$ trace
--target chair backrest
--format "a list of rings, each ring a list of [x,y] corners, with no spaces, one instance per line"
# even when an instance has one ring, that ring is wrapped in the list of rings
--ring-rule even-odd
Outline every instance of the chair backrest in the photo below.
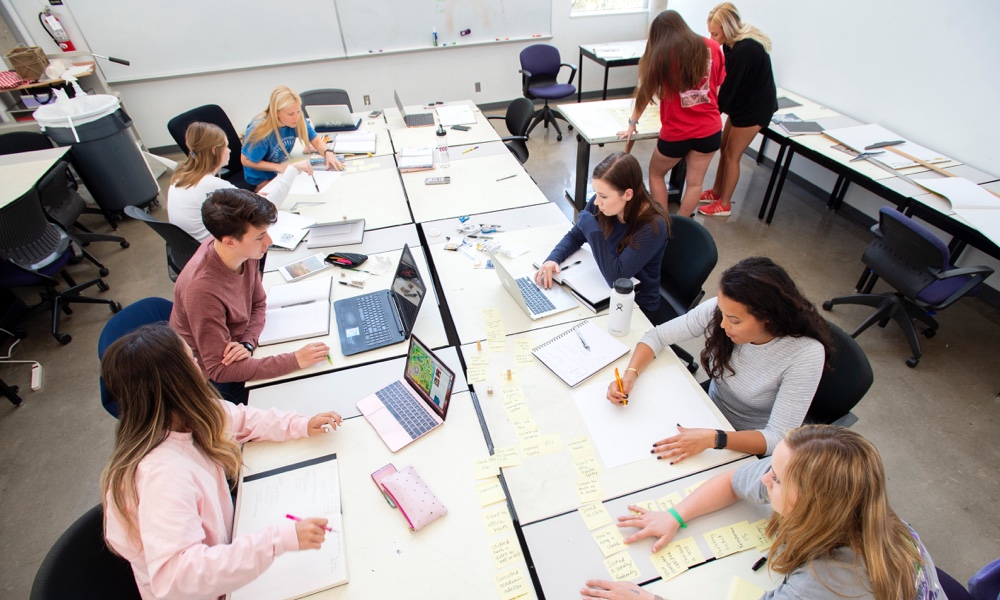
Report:
[[[211,104],[195,108],[176,116],[169,121],[167,125],[169,132],[184,154],[189,153],[185,141],[185,136],[188,126],[193,122],[204,122],[213,124],[221,128],[225,132],[231,153],[229,162],[226,168],[233,173],[242,173],[243,168],[240,157],[242,146],[239,136],[227,114],[219,105]]]
[[[702,287],[718,262],[718,250],[713,238],[707,229],[692,218],[674,214],[671,218],[671,231],[661,265],[660,293],[662,298],[668,302],[678,316],[686,313],[699,302],[704,295]]]
[[[131,566],[127,560],[112,553],[107,547],[104,539],[103,516],[103,507],[99,504],[89,510],[68,528],[58,539],[47,554],[37,572],[30,593],[29,600],[63,600],[73,598],[99,598],[115,600],[138,600],[140,595]]]
[[[834,324],[829,322],[834,350],[827,358],[828,368],[824,371],[805,419],[807,423],[822,423],[829,424],[850,412],[861,400],[873,384],[874,378],[871,366],[864,352],[856,341],[848,334]]]
[[[526,136],[534,111],[534,103],[526,97],[520,97],[511,102],[507,109],[505,117],[505,124],[511,136]],[[529,152],[525,140],[515,139],[505,141],[510,150],[522,165],[528,160]]]
[[[950,259],[948,248],[938,237],[915,221],[893,208],[884,207],[879,210],[879,225],[874,237],[863,255],[863,262],[890,285],[906,297],[913,300],[927,286],[937,281],[931,269],[938,271],[948,268]]]
[[[110,319],[104,327],[100,335],[98,345],[98,355],[99,361],[107,349],[112,343],[128,333],[144,325],[165,321],[169,320],[173,305],[172,301],[154,296],[140,300],[124,308]],[[101,400],[103,406],[108,413],[117,418],[119,413],[117,402],[107,391],[103,378],[99,377]]]
[[[72,226],[84,211],[86,207],[84,199],[70,185],[67,168],[69,163],[60,161],[42,177],[36,185],[41,203],[45,213],[49,218],[67,229]]]
[[[306,117],[309,117],[307,107],[313,105],[346,105],[349,110],[353,111],[349,95],[346,90],[334,88],[325,88],[305,91],[299,94],[302,101],[302,108]]]
[[[528,71],[532,74],[532,80],[538,77],[546,77],[553,78],[559,73],[561,62],[560,54],[556,47],[546,44],[536,44],[527,47],[522,50],[519,56],[521,68]]]
[[[69,246],[69,240],[66,234],[48,221],[42,208],[36,188],[32,188],[28,193],[0,209],[0,256],[24,268],[38,270],[54,262],[62,256]]]
[[[137,207],[125,207],[125,214],[133,218],[144,222],[166,241],[166,252],[168,265],[177,275],[183,268],[198,249],[200,242],[178,226],[171,223],[159,221]]]
[[[0,155],[5,155],[33,151],[51,149],[53,146],[48,137],[41,133],[35,132],[12,132],[10,133],[0,134]]]

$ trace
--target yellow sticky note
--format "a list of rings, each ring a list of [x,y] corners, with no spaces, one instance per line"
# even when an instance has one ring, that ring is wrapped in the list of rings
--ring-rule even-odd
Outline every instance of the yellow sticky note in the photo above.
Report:
[[[580,502],[582,504],[603,500],[603,488],[598,480],[595,478],[577,481],[575,484]]]
[[[509,446],[505,447],[494,448],[494,455],[496,459],[498,467],[508,467],[520,464],[520,456],[518,446]]]
[[[736,523],[732,526],[733,530],[740,542],[741,550],[746,550],[755,547],[758,541],[756,529],[747,521],[741,521],[743,522]]]
[[[594,447],[590,442],[589,438],[585,436],[581,436],[567,442],[571,452],[571,456],[575,459],[593,455],[594,453]]]
[[[515,340],[515,352],[520,353],[531,353],[534,345],[532,339],[528,338],[522,338]]]
[[[606,558],[625,549],[624,539],[617,526],[613,525],[592,533],[595,542],[600,548]]]
[[[643,501],[630,502],[630,505],[638,506],[650,512],[654,512],[660,510],[659,506],[655,500],[647,500]],[[637,510],[632,512],[638,512]]]
[[[639,569],[628,552],[622,552],[614,556],[605,559],[603,563],[614,581],[623,581],[637,579],[640,575]]]
[[[524,402],[526,399],[525,395],[521,387],[517,386],[508,386],[510,387],[505,387],[501,390],[501,394],[505,406],[509,403],[517,403]]]
[[[729,525],[715,529],[703,535],[713,553],[716,558],[721,558],[737,552],[751,548],[752,546],[746,543],[737,533],[735,525]]]
[[[687,570],[688,566],[683,563],[675,552],[671,551],[670,544],[656,553],[650,555],[650,559],[654,567],[664,581],[669,580]]]
[[[584,479],[596,478],[602,471],[600,464],[596,456],[589,456],[585,458],[575,460],[574,465],[580,477]]]
[[[682,499],[681,494],[675,492],[658,499],[657,502],[660,507],[659,510],[666,511],[680,503]]]
[[[491,552],[498,570],[524,558],[520,546],[515,536],[509,536],[490,545]]]
[[[773,543],[773,538],[769,538],[766,533],[766,531],[769,519],[762,519],[749,525],[754,529],[755,536],[754,543],[757,550],[764,551],[771,547]]]
[[[512,600],[526,594],[530,593],[531,589],[520,567],[517,567],[508,571],[502,572],[495,575],[495,582],[496,588],[501,600]]]
[[[467,358],[467,365],[471,368],[477,367],[486,369],[490,363],[490,356],[484,353],[482,354],[474,354]]]
[[[498,339],[492,339],[488,340],[488,347],[490,352],[495,353],[506,353],[506,338],[500,338]]]
[[[529,411],[529,415],[527,418],[515,420],[511,418],[511,423],[516,435],[520,436],[524,433],[530,431],[538,431],[539,427],[531,416]]]
[[[531,414],[527,406],[524,402],[509,404],[504,407],[506,411],[508,418],[511,422],[520,422],[532,419]]]
[[[705,483],[706,479],[701,481],[684,488],[685,495],[689,495],[696,489]]]
[[[496,509],[485,512],[483,516],[484,525],[489,536],[504,532],[513,530],[513,526],[507,506],[504,505]]]
[[[689,537],[683,539],[674,541],[668,545],[677,556],[681,563],[688,567],[705,562],[705,558],[693,537]]]
[[[603,527],[612,523],[612,519],[602,502],[594,502],[579,507],[578,511],[584,521],[588,531],[592,531],[601,527]]]
[[[487,479],[499,475],[499,468],[497,464],[495,456],[490,456],[488,457],[474,460],[473,466],[476,479]]]
[[[529,442],[533,443],[539,441],[541,437],[541,432],[536,428],[532,429],[527,429],[517,432],[519,441],[522,447],[529,444]],[[539,445],[538,451],[541,455],[541,448]]]
[[[763,596],[765,592],[764,589],[756,585],[737,576],[734,576],[728,596],[728,600],[757,600]]]
[[[498,478],[494,478],[493,480],[477,485],[476,490],[480,505],[484,507],[501,501],[506,499],[502,486]]]
[[[502,321],[501,315],[498,309],[492,308],[482,309],[481,313],[484,322],[488,322],[501,323]]]
[[[540,456],[543,454],[541,436],[537,436],[535,437],[521,442],[520,449],[521,457],[528,458]]]
[[[526,353],[516,352],[514,356],[514,365],[521,366],[530,365],[535,362],[534,355],[530,353]]]
[[[550,433],[540,437],[541,449],[542,454],[548,454],[558,452],[563,449],[563,445],[561,437],[558,433]]]
[[[486,367],[470,367],[466,373],[466,378],[468,383],[473,385],[488,382],[488,371]]]
[[[498,373],[502,385],[506,387],[516,386],[519,387],[521,382],[517,369],[501,369]]]

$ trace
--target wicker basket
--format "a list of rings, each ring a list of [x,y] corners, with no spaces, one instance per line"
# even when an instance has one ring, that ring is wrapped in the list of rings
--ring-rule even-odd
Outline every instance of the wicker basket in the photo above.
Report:
[[[13,69],[26,81],[36,81],[40,79],[49,63],[48,57],[44,53],[40,47],[30,47],[18,46],[9,52],[7,55],[8,60]]]

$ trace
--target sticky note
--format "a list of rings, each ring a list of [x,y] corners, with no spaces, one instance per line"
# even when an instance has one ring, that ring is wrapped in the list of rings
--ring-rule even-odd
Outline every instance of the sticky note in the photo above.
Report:
[[[495,581],[496,589],[501,600],[512,600],[531,592],[531,589],[520,567],[517,567],[508,571],[501,572],[495,575]]]
[[[520,464],[520,456],[518,446],[508,446],[506,447],[494,448],[494,455],[496,459],[498,467],[508,467]]]
[[[539,441],[541,445],[541,450],[542,454],[548,454],[558,452],[563,449],[563,445],[561,437],[558,433],[550,433],[540,437]]]
[[[763,596],[765,592],[764,589],[756,585],[737,576],[734,576],[727,599],[730,600],[757,600]]]
[[[489,323],[491,322],[496,323],[502,323],[501,315],[498,309],[494,308],[489,308],[487,309],[482,309],[481,314],[484,322]]]
[[[532,439],[521,442],[520,451],[521,456],[525,458],[531,458],[543,455],[541,436],[537,436]]]
[[[684,488],[685,495],[689,495],[696,489],[705,483],[706,479],[701,481]]]
[[[578,481],[575,483],[580,503],[583,504],[603,500],[603,489],[599,481],[596,479],[587,479]]]
[[[506,339],[501,338],[499,339],[492,339],[488,340],[488,347],[490,352],[495,353],[506,353]]]
[[[470,367],[466,373],[466,378],[468,383],[473,385],[488,382],[488,372],[486,367]]]
[[[506,499],[500,480],[494,477],[493,481],[489,481],[477,485],[476,490],[480,505],[484,507],[501,501]]]
[[[728,525],[716,529],[704,534],[703,535],[713,553],[716,558],[721,558],[737,552],[753,547],[747,543],[738,535],[735,525]]]
[[[624,539],[617,526],[612,525],[603,529],[593,532],[592,536],[606,558],[625,549]]]
[[[527,418],[517,420],[511,419],[511,424],[516,435],[520,436],[524,433],[530,431],[538,431],[539,427],[531,416],[529,411]]]
[[[506,504],[496,509],[490,510],[484,513],[483,517],[484,525],[489,536],[495,535],[507,531],[513,531],[513,526],[508,509]]]
[[[503,369],[498,372],[501,384],[506,387],[515,386],[520,386],[520,378],[517,369]],[[508,380],[508,373],[510,377]]]
[[[680,503],[682,499],[681,494],[675,492],[658,499],[656,503],[660,506],[659,510],[666,511]]]
[[[467,365],[471,368],[476,367],[481,368],[485,368],[489,366],[490,362],[490,356],[487,354],[474,354],[467,358]]]
[[[534,345],[532,339],[528,338],[522,338],[515,340],[515,352],[520,353],[531,353]]]
[[[530,365],[535,362],[534,355],[530,353],[526,353],[516,352],[514,356],[514,365],[521,366]]]
[[[473,464],[475,479],[487,479],[499,475],[499,468],[497,464],[495,456],[491,456],[484,458],[476,459]]]
[[[650,555],[650,559],[654,567],[664,581],[669,580],[686,571],[689,568],[679,558],[676,553],[672,552],[669,545],[656,553]]]
[[[623,581],[635,579],[640,576],[639,569],[628,552],[621,552],[621,553],[605,559],[603,563],[614,581]]]
[[[505,387],[501,390],[501,394],[505,407],[508,403],[523,402],[527,399],[521,387],[517,386],[508,386],[510,387]]]
[[[575,460],[573,464],[581,479],[588,479],[595,478],[603,471],[596,456],[590,456],[582,459]]]
[[[518,422],[528,420],[532,418],[531,414],[527,406],[524,402],[509,404],[504,407],[506,411],[508,418],[511,422]]]
[[[688,537],[680,540],[676,540],[663,549],[671,548],[673,552],[677,555],[681,563],[688,567],[705,562],[705,558],[693,537]]]
[[[659,506],[655,500],[647,500],[643,501],[639,501],[631,502],[630,505],[638,506],[650,512],[653,512],[661,510]],[[632,512],[638,512],[637,510]]]
[[[497,569],[501,569],[524,558],[519,544],[515,536],[509,536],[490,545],[491,552],[496,565]]]
[[[574,438],[574,439],[568,442],[572,457],[576,459],[583,457],[589,456],[594,454],[594,447],[590,442],[589,438],[585,436]]]
[[[761,551],[764,551],[771,547],[773,543],[773,538],[767,537],[766,530],[769,520],[770,519],[762,519],[750,524],[754,531],[755,535],[755,548]]]
[[[582,506],[577,509],[583,519],[588,531],[592,531],[601,527],[612,524],[612,519],[602,502],[594,502]]]
[[[747,521],[737,522],[732,526],[733,530],[740,542],[741,550],[749,549],[756,546],[758,541],[756,529]]]

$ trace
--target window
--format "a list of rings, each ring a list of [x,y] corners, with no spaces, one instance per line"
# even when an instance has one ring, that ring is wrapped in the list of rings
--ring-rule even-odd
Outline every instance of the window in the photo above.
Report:
[[[616,11],[631,11],[646,10],[647,6],[647,0],[571,0],[571,15],[586,13],[594,13]]]

